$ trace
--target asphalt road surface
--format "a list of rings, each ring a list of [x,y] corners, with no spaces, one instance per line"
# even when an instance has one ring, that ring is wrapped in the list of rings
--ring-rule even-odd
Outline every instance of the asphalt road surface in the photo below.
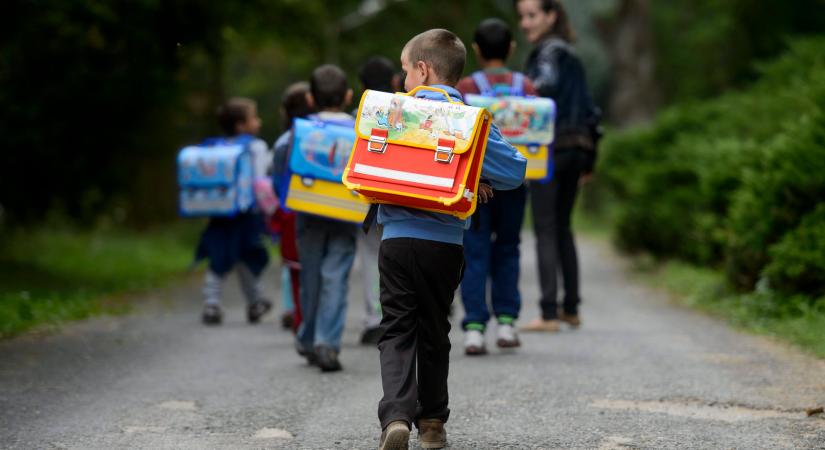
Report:
[[[513,352],[498,351],[489,335],[490,355],[470,358],[463,355],[460,330],[454,327],[450,384],[452,416],[447,425],[449,449],[541,448],[612,449],[720,448],[727,449],[825,448],[825,416],[806,417],[805,409],[825,405],[825,364],[775,342],[734,331],[721,322],[673,305],[664,294],[635,283],[624,265],[603,245],[581,242],[583,282],[582,328],[551,335],[522,335],[523,347]],[[234,280],[227,290],[225,325],[209,329],[199,323],[199,286],[196,280],[143,296],[135,313],[124,317],[105,317],[67,326],[55,334],[34,334],[0,343],[0,447],[14,449],[144,449],[376,448],[380,432],[375,411],[381,393],[377,349],[358,345],[363,306],[360,276],[353,272],[348,322],[342,354],[343,372],[324,375],[295,355],[291,335],[277,327],[275,313],[259,326],[246,325],[240,293]],[[521,284],[524,298],[523,321],[537,316],[537,282],[531,236],[526,235]],[[271,295],[276,295],[276,270],[267,273]],[[419,448],[413,431],[411,448]]]

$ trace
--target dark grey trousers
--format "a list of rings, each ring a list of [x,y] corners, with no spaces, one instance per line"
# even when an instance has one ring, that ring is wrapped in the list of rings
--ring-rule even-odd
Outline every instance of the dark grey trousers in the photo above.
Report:
[[[398,238],[383,241],[379,251],[380,296],[382,311],[381,329],[383,333],[379,343],[383,396],[379,403],[378,414],[383,429],[393,421],[402,420],[414,425],[419,419],[438,419],[446,421],[449,416],[447,381],[448,377],[450,344],[449,333],[451,327],[448,316],[454,293],[461,281],[464,263],[463,246],[410,238]]]
[[[578,314],[579,296],[579,273],[577,256],[574,238],[571,227],[571,216],[575,202],[579,180],[587,162],[587,156],[584,151],[573,149],[558,149],[554,155],[554,179],[548,184],[530,183],[530,197],[533,217],[541,292],[540,305],[543,319],[549,320],[558,318],[558,276],[561,272],[564,288],[562,308],[566,314]]]

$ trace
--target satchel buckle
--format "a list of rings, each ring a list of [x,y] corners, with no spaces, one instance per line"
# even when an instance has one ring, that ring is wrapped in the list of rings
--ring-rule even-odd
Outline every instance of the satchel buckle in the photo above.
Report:
[[[386,150],[388,141],[388,131],[374,128],[371,133],[368,143],[367,150],[371,152],[379,154],[383,154]]]
[[[434,161],[441,163],[450,164],[453,158],[453,150],[455,146],[455,141],[446,139],[439,139],[438,144],[435,151],[434,157]]]

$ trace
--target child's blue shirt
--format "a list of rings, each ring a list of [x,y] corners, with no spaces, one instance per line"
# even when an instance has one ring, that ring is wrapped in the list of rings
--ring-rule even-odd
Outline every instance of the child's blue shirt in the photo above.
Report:
[[[451,215],[432,212],[399,206],[381,204],[378,213],[378,223],[383,225],[383,239],[402,238],[413,238],[462,245],[463,235],[469,224],[469,220],[462,220]],[[505,140],[496,126],[491,124],[486,150],[480,177],[497,190],[509,190],[517,188],[523,183],[527,161],[516,149]],[[416,97],[440,101],[447,101],[443,94],[431,91],[424,90],[417,92]],[[437,85],[432,87],[446,90],[453,100],[463,101],[459,92],[451,86]]]

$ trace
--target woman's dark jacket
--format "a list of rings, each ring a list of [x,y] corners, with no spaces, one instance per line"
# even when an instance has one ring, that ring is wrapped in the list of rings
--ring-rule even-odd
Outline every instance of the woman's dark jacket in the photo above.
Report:
[[[528,57],[525,73],[533,83],[539,95],[553,99],[557,107],[555,147],[557,151],[562,149],[577,148],[595,152],[597,141],[596,130],[600,116],[599,110],[595,107],[587,85],[583,65],[568,43],[558,38],[550,37],[538,43]]]

